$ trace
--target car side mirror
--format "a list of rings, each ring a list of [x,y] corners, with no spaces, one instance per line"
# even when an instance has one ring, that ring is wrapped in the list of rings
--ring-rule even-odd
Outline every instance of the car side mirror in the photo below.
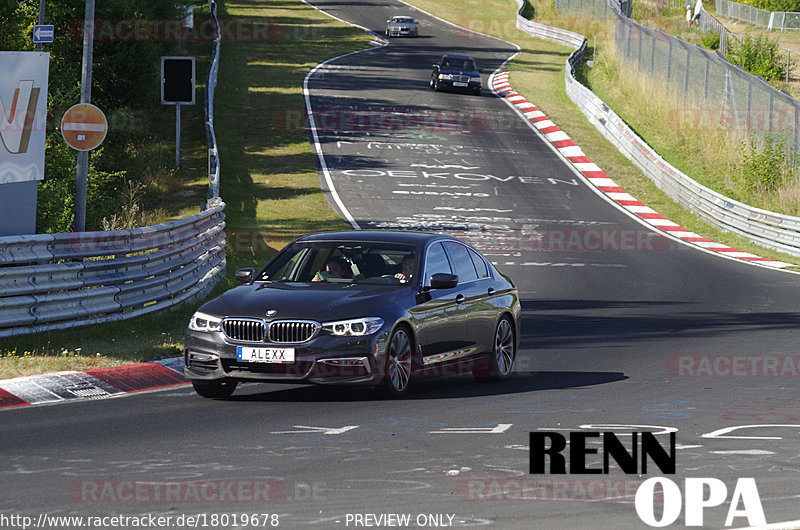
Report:
[[[238,283],[243,284],[248,284],[252,283],[256,271],[252,268],[241,268],[235,271],[235,278]]]
[[[445,273],[436,273],[431,276],[430,287],[432,289],[450,289],[456,287],[458,284],[459,279],[457,275],[453,274]]]

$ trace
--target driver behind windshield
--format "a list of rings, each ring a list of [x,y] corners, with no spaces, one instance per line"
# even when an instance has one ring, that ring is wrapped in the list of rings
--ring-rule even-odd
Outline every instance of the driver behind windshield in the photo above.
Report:
[[[401,265],[401,272],[396,273],[394,277],[405,283],[410,281],[412,277],[414,266],[414,258],[413,254],[409,254],[403,257]]]

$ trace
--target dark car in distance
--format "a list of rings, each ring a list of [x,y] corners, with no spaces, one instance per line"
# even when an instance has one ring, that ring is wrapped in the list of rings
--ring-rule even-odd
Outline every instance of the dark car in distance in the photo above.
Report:
[[[185,374],[201,397],[228,398],[240,382],[343,384],[379,387],[391,396],[404,394],[413,378],[423,374],[451,373],[455,370],[469,370],[477,378],[504,378],[512,371],[520,335],[520,303],[515,285],[476,250],[455,237],[406,231],[357,231],[312,234],[299,238],[279,252],[258,272],[249,267],[235,271],[241,285],[202,305],[192,317],[185,335]]]
[[[437,91],[444,89],[450,89],[468,91],[480,96],[482,84],[479,71],[473,58],[463,55],[444,55],[437,63],[433,64],[433,68],[429,82],[429,86],[433,89]]]

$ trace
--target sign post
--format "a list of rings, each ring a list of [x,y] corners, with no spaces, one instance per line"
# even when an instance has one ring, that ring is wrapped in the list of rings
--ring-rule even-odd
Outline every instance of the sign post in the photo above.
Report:
[[[45,7],[45,0],[39,0],[39,7],[38,24],[39,26],[44,25]],[[36,31],[36,26],[34,26],[34,40],[35,48],[37,52],[42,52],[42,44],[39,42],[37,42]]]
[[[94,21],[95,0],[86,0],[85,11],[81,81],[81,103],[90,103],[91,97]],[[77,158],[76,181],[75,212],[74,229],[77,233],[85,231],[85,225],[87,194],[88,164],[88,151],[80,150]]]
[[[161,61],[162,82],[161,87],[161,104],[174,104],[176,108],[176,167],[180,166],[180,108],[182,104],[195,105],[195,56],[162,56]]]

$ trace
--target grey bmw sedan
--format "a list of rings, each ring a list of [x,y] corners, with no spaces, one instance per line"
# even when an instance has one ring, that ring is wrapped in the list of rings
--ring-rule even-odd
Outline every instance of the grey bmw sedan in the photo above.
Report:
[[[305,235],[284,248],[259,270],[248,268],[235,271],[241,285],[202,305],[192,317],[185,335],[185,374],[202,397],[227,398],[241,382],[342,384],[376,386],[390,396],[403,395],[416,377],[468,370],[477,378],[503,378],[511,374],[520,337],[520,304],[515,284],[475,249],[455,237],[404,231],[354,231]]]

